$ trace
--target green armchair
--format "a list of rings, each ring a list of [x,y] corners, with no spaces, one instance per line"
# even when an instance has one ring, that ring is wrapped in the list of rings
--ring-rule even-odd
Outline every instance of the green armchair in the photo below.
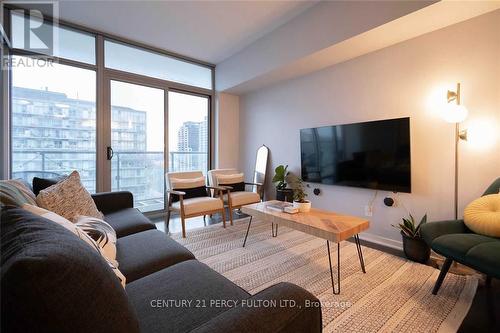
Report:
[[[487,279],[496,278],[500,278],[500,239],[476,234],[467,228],[462,220],[451,220],[424,224],[421,228],[421,235],[429,246],[437,253],[442,255],[446,258],[432,293],[436,295],[453,261],[455,261],[470,267],[487,275]],[[483,195],[499,193],[500,187],[500,177],[487,188]]]

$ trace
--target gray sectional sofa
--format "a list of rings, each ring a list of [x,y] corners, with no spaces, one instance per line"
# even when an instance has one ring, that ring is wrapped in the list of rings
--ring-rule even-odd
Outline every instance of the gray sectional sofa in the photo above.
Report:
[[[119,268],[128,280],[124,290],[103,258],[63,227],[16,207],[3,207],[1,214],[1,332],[321,332],[321,308],[306,305],[318,302],[316,298],[304,289],[289,283],[279,283],[252,296],[238,286],[196,259],[192,253],[162,232],[133,206],[133,195],[127,191],[92,195],[99,210],[105,214],[105,220],[117,231],[117,257]]]

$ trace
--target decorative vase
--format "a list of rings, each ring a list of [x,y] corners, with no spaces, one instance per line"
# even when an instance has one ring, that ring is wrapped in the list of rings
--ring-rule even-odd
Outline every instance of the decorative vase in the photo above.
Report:
[[[293,202],[293,190],[291,189],[286,188],[284,189],[276,189],[276,200],[289,202]]]
[[[305,202],[301,202],[293,201],[293,206],[294,208],[298,208],[299,212],[309,212],[311,208],[311,203],[309,200],[305,200]]]
[[[406,257],[411,260],[417,262],[422,263],[426,263],[430,257],[430,249],[429,247],[422,238],[413,238],[408,236],[401,232],[403,240],[403,249]]]

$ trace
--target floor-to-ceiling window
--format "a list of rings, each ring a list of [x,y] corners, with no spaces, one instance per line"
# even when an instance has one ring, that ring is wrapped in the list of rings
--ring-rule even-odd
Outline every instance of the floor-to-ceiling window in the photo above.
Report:
[[[28,181],[34,176],[50,178],[63,174],[67,174],[73,170],[78,170],[81,176],[82,182],[90,192],[94,192],[96,188],[96,77],[95,71],[58,64],[44,66],[27,67],[21,66],[12,68],[11,138],[12,178],[22,178]],[[18,63],[22,61],[29,62],[30,58],[17,56],[13,59]]]
[[[111,170],[112,190],[125,190],[133,192],[137,208],[143,211],[163,210],[164,202],[164,105],[164,90],[117,81],[111,81],[111,145],[113,152]]]
[[[208,132],[209,124],[208,120],[209,112],[209,97],[173,91],[169,91],[168,96],[168,102],[169,116],[168,121],[169,131],[169,163],[168,170],[172,172],[183,171],[190,171],[199,170],[205,173],[208,169],[209,162],[208,157],[209,139]]]
[[[145,212],[165,209],[164,172],[196,170],[207,171],[210,167],[210,121],[213,96],[213,67],[190,59],[180,58],[159,50],[137,46],[95,31],[82,31],[64,23],[57,26],[59,46],[53,54],[38,54],[22,48],[25,36],[26,20],[37,20],[12,11],[11,18],[11,110],[10,174],[14,178],[23,178],[30,183],[34,176],[49,178],[67,174],[73,170],[79,170],[83,182],[89,191],[127,190],[134,194],[134,206]]]

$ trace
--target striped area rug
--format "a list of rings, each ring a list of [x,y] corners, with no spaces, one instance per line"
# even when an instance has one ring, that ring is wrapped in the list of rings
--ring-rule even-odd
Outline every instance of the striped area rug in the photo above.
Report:
[[[271,224],[254,219],[245,249],[242,244],[248,222],[247,218],[235,221],[235,225],[223,229],[221,224],[188,231],[186,240],[177,233],[171,236],[192,251],[197,258],[252,294],[256,293],[278,282],[292,282],[308,290],[321,300],[324,332],[456,332],[470,307],[477,287],[477,278],[448,274],[437,296],[432,296],[431,291],[439,272],[434,268],[416,263],[364,246],[363,251],[367,273],[362,274],[354,242],[341,242],[341,295],[333,295],[331,285],[325,240],[283,227],[279,228],[278,238],[271,238]],[[336,264],[336,246],[332,246],[332,264]]]

